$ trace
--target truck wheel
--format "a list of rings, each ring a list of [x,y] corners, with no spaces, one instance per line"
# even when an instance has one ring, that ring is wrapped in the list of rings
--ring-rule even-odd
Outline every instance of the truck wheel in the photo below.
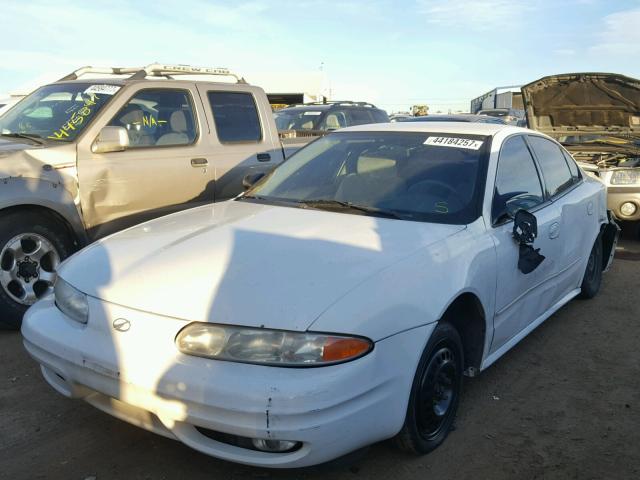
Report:
[[[599,291],[602,282],[603,262],[603,248],[601,235],[599,235],[594,244],[590,253],[586,269],[581,286],[580,298],[585,299],[590,299],[596,296]]]
[[[51,217],[43,213],[28,211],[21,211],[0,215],[0,329],[19,329],[23,315],[29,306],[52,291],[56,276],[56,269],[60,262],[73,252],[73,242],[65,232],[64,227]]]
[[[461,394],[464,362],[462,344],[459,334],[453,326],[445,322],[441,322],[434,331],[424,351],[415,375],[404,425],[401,431],[394,439],[395,444],[403,450],[419,454],[425,454],[433,450],[443,443],[452,428]]]

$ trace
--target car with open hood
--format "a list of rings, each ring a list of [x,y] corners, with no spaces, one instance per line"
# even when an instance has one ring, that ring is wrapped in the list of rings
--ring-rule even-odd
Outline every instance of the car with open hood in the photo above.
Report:
[[[608,207],[620,221],[640,222],[640,80],[615,73],[574,73],[548,76],[521,87],[530,128],[551,136],[564,145],[585,171],[600,178],[608,188]]]
[[[64,396],[83,400],[116,417],[181,442],[201,452],[230,461],[266,467],[301,467],[325,462],[391,437],[403,449],[423,454],[441,445],[452,427],[460,398],[463,375],[477,376],[573,297],[593,298],[612,259],[618,229],[607,214],[604,184],[584,174],[559,144],[538,132],[501,124],[445,122],[400,122],[346,128],[321,138],[303,148],[266,176],[247,178],[248,191],[232,200],[189,210],[139,225],[92,244],[62,264],[54,291],[28,310],[22,328],[25,348],[40,365],[45,380]]]

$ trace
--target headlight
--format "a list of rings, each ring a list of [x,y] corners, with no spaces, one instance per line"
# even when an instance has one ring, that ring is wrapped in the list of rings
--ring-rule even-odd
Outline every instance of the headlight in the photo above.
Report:
[[[178,349],[185,354],[229,361],[280,366],[318,366],[338,363],[355,359],[367,354],[373,347],[373,343],[367,339],[347,336],[297,332],[201,323],[192,323],[187,326],[177,335],[176,342]]]
[[[89,308],[86,295],[70,285],[70,284],[58,277],[54,287],[55,302],[58,308],[66,315],[73,320],[83,324],[87,324]]]
[[[623,185],[640,184],[640,170],[636,169],[632,170],[618,170],[613,173],[610,183],[613,185]]]

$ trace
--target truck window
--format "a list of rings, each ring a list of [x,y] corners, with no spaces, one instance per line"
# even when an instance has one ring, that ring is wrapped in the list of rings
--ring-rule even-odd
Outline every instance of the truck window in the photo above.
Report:
[[[369,111],[356,109],[350,109],[348,112],[350,119],[349,125],[353,126],[358,125],[373,123],[375,123],[371,116]]]
[[[127,130],[131,148],[166,146],[189,145],[195,142],[197,131],[193,106],[189,93],[183,90],[163,89],[146,89],[137,92],[119,112],[114,117],[108,125],[122,127]]]
[[[221,143],[244,142],[259,142],[262,138],[262,134],[260,122],[256,105],[252,94],[241,92],[215,92],[208,92],[209,101],[213,114],[218,138]]]

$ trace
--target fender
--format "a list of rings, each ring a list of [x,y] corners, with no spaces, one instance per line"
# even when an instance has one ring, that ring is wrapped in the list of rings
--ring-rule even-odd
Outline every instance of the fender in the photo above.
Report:
[[[0,212],[8,208],[27,206],[43,207],[54,212],[63,218],[68,224],[81,248],[89,243],[83,223],[81,214],[70,192],[62,184],[43,179],[23,177],[6,177],[0,179]]]

